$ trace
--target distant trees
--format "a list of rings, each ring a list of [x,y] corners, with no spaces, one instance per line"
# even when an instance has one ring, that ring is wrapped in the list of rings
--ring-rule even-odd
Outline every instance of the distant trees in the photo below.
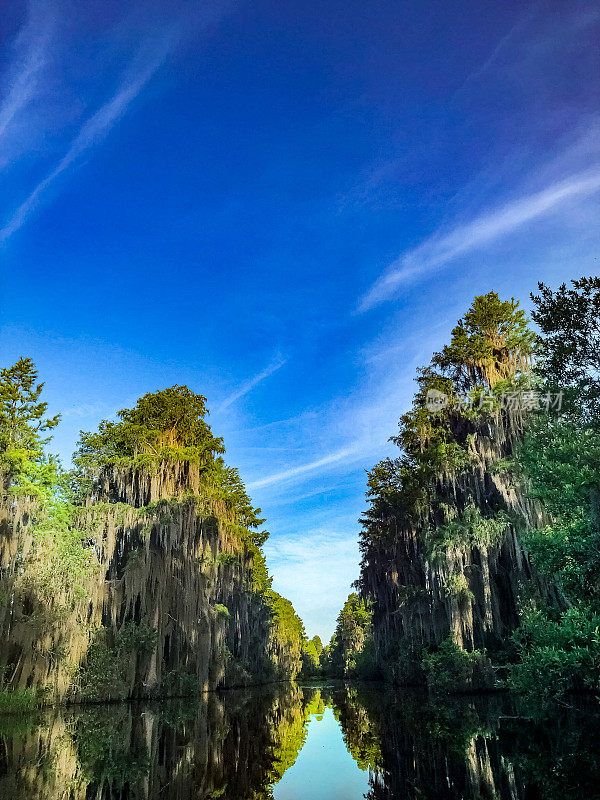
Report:
[[[275,665],[277,679],[283,679],[296,676],[302,668],[303,644],[306,638],[303,623],[290,601],[269,588],[265,593],[265,599],[271,611],[271,632],[269,646]]]
[[[305,639],[302,648],[302,669],[301,673],[302,677],[313,677],[320,676],[322,671],[321,657],[323,652],[323,646],[320,637],[317,635],[310,639]]]
[[[371,632],[372,609],[369,602],[360,598],[358,594],[354,592],[349,595],[338,617],[335,631],[328,646],[323,666],[327,675],[343,677],[347,676],[376,677],[373,673],[373,642]]]

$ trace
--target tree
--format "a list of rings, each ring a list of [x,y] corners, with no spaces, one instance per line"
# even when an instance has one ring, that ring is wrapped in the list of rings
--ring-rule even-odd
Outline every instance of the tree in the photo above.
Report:
[[[600,277],[584,277],[573,281],[569,289],[564,282],[555,292],[543,283],[538,284],[540,294],[531,296],[536,307],[531,316],[544,334],[541,350],[540,374],[552,390],[568,390],[569,400],[582,412],[597,417],[600,412]]]
[[[226,465],[221,457],[215,460],[212,475],[214,483],[224,500],[235,512],[238,523],[247,528],[255,529],[261,526],[266,520],[259,517],[262,509],[253,507],[252,503],[237,469]],[[266,530],[253,534],[253,540],[257,547],[261,547],[270,535]]]
[[[502,301],[495,291],[475,298],[471,307],[453,330],[450,344],[445,346],[440,353],[434,355],[432,364],[454,380],[456,387],[467,391],[477,385],[483,384],[491,388],[500,380],[511,376],[528,367],[535,345],[535,335],[528,327],[528,322],[517,300]]]
[[[530,531],[528,544],[542,569],[556,579],[573,602],[593,603],[596,610],[600,609],[600,278],[582,278],[571,282],[571,289],[563,283],[555,292],[540,282],[540,295],[531,295],[536,308],[532,315],[544,333],[537,371],[547,392],[566,390],[569,398],[566,408],[537,414],[530,425],[518,455],[520,465],[528,479],[530,495],[542,501],[551,518],[551,524],[542,530]]]
[[[310,640],[316,652],[319,657],[323,651],[323,646],[320,636],[316,635]]]
[[[45,384],[37,382],[38,373],[31,359],[21,357],[13,366],[0,369],[0,470],[3,475],[4,489],[30,496],[37,495],[42,488],[46,492],[58,482],[60,469],[56,460],[45,456],[44,447],[49,440],[42,435],[56,426],[61,416],[46,417],[47,403],[40,399]]]
[[[561,615],[531,603],[525,610],[523,622],[516,639],[522,661],[511,672],[515,688],[546,697],[559,695],[574,688],[600,690],[600,639],[598,634],[600,614],[600,278],[582,278],[571,282],[570,289],[563,283],[555,292],[540,282],[538,295],[531,295],[536,308],[532,315],[544,334],[536,370],[546,392],[565,391],[566,406],[538,412],[531,421],[516,459],[528,483],[530,496],[543,502],[548,518],[548,524],[525,532],[525,541],[537,567],[560,587],[570,608]]]
[[[39,453],[46,441],[42,437],[43,433],[55,427],[60,419],[60,414],[46,419],[47,403],[40,400],[44,384],[37,382],[38,373],[31,359],[21,357],[12,367],[0,369],[0,450],[4,453],[11,450],[21,449]]]
[[[208,414],[205,397],[194,393],[186,386],[177,385],[154,393],[149,393],[140,398],[133,409],[124,409],[118,412],[119,422],[102,421],[97,433],[82,432],[74,460],[79,469],[94,471],[108,464],[128,463],[133,465],[150,464],[166,460],[186,460],[207,465],[214,461],[214,455],[225,451],[223,439],[214,436],[204,417]]]
[[[367,666],[361,657],[366,647],[368,651],[371,638],[371,627],[372,611],[370,603],[360,598],[357,593],[350,593],[338,617],[335,631],[332,637],[327,655],[328,671],[335,675],[349,675],[368,672]]]
[[[317,650],[314,639],[308,640],[308,639],[303,642],[302,649],[302,668],[301,673],[303,677],[312,677],[318,675],[320,672],[320,654]]]
[[[264,597],[270,610],[270,625],[271,631],[269,647],[274,664],[277,677],[282,678],[294,678],[301,668],[302,650],[306,638],[303,624],[290,601],[271,589],[264,591]]]

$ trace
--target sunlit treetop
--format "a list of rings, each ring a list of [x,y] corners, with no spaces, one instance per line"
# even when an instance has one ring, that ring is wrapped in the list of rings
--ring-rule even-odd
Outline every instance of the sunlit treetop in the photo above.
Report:
[[[95,468],[110,464],[129,463],[140,465],[169,460],[188,461],[207,465],[214,460],[215,455],[225,451],[222,438],[214,436],[205,418],[208,413],[205,396],[193,393],[187,386],[176,386],[144,395],[132,409],[124,409],[118,412],[119,422],[101,421],[98,432],[92,433],[82,432],[74,460],[79,467]]]
[[[47,403],[40,400],[44,385],[38,382],[38,372],[30,358],[20,358],[14,365],[0,370],[0,468],[9,484],[19,481],[23,474],[39,467],[43,461],[51,471],[55,468],[48,463],[44,455],[44,445],[50,440],[43,435],[58,424],[61,415],[47,418]]]
[[[400,417],[400,434],[392,439],[405,453],[418,454],[422,467],[428,459],[434,468],[442,464],[451,469],[461,467],[463,456],[454,446],[450,429],[445,421],[445,416],[453,411],[458,395],[475,391],[488,391],[520,378],[530,371],[533,354],[538,341],[536,335],[528,326],[528,321],[517,300],[501,300],[495,291],[475,298],[471,307],[453,329],[450,343],[434,355],[429,366],[417,370],[418,390],[414,398],[412,409]],[[433,389],[443,393],[451,402],[443,414],[431,409],[427,405],[428,392]]]
[[[452,331],[451,342],[432,358],[432,364],[455,382],[458,389],[469,390],[479,384],[491,388],[499,381],[511,377],[529,366],[537,337],[529,328],[525,313],[514,298],[503,302],[495,291],[475,298],[471,307]]]

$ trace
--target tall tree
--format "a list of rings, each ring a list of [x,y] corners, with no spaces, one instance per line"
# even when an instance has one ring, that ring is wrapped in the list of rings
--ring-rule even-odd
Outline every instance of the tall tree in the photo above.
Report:
[[[538,284],[539,294],[531,296],[535,306],[532,317],[544,334],[541,350],[540,374],[551,389],[566,391],[568,408],[587,414],[590,421],[598,420],[600,413],[600,277],[583,277],[572,281],[569,288],[564,282],[555,292],[542,282]]]
[[[40,400],[44,384],[37,382],[38,372],[30,358],[20,358],[13,366],[0,369],[0,450],[4,452],[15,449],[23,449],[39,452],[45,443],[42,434],[56,426],[60,419],[60,414],[46,419],[47,403]]]

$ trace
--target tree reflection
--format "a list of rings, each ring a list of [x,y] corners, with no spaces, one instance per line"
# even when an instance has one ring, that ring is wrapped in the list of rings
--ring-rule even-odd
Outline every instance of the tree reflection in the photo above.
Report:
[[[369,800],[421,800],[425,798],[523,800],[570,800],[600,797],[600,745],[597,738],[598,716],[582,702],[549,711],[527,708],[508,695],[466,696],[440,702],[421,694],[378,687],[345,686],[312,688],[286,684],[275,687],[207,694],[199,700],[137,705],[97,705],[42,713],[29,717],[0,717],[0,797],[4,800],[210,800],[265,800],[272,797],[279,780],[295,762],[307,736],[309,718],[318,724],[328,706],[340,724],[346,748],[360,769],[369,771]]]

